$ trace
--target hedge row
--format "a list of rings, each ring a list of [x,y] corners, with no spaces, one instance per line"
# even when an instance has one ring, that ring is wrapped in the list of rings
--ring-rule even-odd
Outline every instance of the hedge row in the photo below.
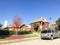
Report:
[[[0,30],[0,38],[4,38],[8,36],[9,36],[9,30]]]
[[[18,35],[30,34],[33,32],[30,31],[22,31],[18,32]]]
[[[5,38],[14,34],[16,34],[16,31],[12,31],[6,30],[0,30],[0,38]],[[29,31],[17,31],[17,35],[19,35],[30,34],[33,32]]]

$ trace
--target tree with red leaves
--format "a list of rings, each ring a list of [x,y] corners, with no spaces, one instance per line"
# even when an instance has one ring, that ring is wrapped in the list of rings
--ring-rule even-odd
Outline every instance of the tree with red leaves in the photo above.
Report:
[[[16,35],[19,28],[20,30],[20,26],[22,25],[22,19],[19,15],[15,15],[17,16],[14,16],[13,23],[13,29],[16,30]]]

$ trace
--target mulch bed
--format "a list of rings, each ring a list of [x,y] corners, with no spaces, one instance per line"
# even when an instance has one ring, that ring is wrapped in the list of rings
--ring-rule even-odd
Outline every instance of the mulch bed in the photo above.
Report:
[[[25,38],[25,36],[23,35],[14,35],[10,36],[4,39],[18,39]]]

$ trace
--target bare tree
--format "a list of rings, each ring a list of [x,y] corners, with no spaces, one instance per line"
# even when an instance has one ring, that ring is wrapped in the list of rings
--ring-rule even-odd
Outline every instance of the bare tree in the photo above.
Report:
[[[19,15],[15,15],[17,16],[14,16],[13,23],[13,29],[16,30],[16,35],[18,30],[18,28],[19,30],[22,23],[22,19]]]

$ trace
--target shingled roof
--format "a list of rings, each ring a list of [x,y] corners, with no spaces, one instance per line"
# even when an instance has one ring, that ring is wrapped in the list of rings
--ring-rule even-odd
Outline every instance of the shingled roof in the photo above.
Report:
[[[41,21],[45,22],[49,22],[44,18],[42,17],[32,22],[33,23]]]

